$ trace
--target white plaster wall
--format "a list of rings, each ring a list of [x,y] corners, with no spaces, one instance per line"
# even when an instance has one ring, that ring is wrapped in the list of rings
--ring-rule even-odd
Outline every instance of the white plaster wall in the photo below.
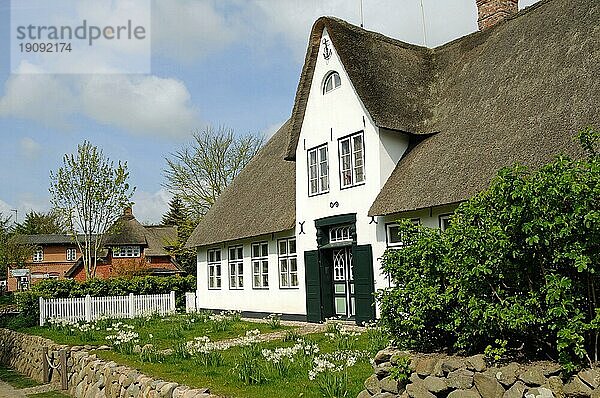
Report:
[[[294,230],[287,231],[254,238],[223,243],[216,245],[200,247],[197,254],[197,295],[199,308],[210,309],[235,310],[293,314],[306,314],[305,302],[304,269],[299,267],[298,272],[299,286],[295,288],[279,288],[279,268],[278,263],[277,240],[294,236]],[[251,243],[268,241],[269,258],[269,289],[253,289],[252,284]],[[228,247],[243,245],[244,255],[244,289],[229,289]],[[208,289],[207,250],[215,248],[221,249],[222,282],[221,289]],[[299,259],[302,253],[297,253]]]
[[[296,154],[296,179],[297,189],[296,216],[297,222],[304,222],[304,234],[298,235],[298,253],[317,249],[315,219],[342,214],[356,213],[357,244],[372,244],[375,250],[377,246],[376,241],[381,238],[378,224],[372,223],[367,214],[371,205],[408,145],[408,137],[400,133],[380,130],[374,123],[358,96],[331,42],[328,47],[334,52],[329,60],[323,58],[323,38],[329,39],[325,29],[316,65]],[[338,138],[364,130],[365,162],[365,184],[341,190],[339,167]],[[328,143],[330,189],[328,193],[310,197],[308,195],[307,149]],[[324,78],[332,71],[337,71],[341,78],[341,86],[326,94],[322,94]],[[382,282],[378,275],[377,259],[381,254],[374,253],[375,289],[379,288]],[[299,257],[300,263],[304,269],[304,259]],[[339,205],[332,207],[333,202]],[[385,246],[385,234],[383,240]]]

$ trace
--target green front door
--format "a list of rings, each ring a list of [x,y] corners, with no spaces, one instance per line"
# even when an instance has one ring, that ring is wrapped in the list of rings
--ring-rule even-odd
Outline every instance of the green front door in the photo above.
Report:
[[[322,313],[321,309],[322,305],[321,296],[321,284],[319,260],[319,252],[316,250],[304,252],[306,291],[307,321],[312,322],[322,322]]]

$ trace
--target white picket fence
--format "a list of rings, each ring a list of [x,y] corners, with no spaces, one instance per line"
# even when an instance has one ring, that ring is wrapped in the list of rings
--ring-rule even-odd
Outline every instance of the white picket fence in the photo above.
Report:
[[[186,313],[196,312],[198,309],[196,294],[195,292],[186,292],[185,295],[185,303]]]
[[[99,318],[103,316],[115,318],[133,318],[142,314],[155,313],[162,315],[171,313],[175,313],[175,292],[171,290],[170,294],[140,295],[137,296],[132,293],[127,296],[92,297],[89,295],[79,298],[67,298],[49,299],[39,298],[40,315],[39,319],[41,327],[45,324],[49,318],[58,318],[71,321],[75,321],[84,320],[88,322]]]

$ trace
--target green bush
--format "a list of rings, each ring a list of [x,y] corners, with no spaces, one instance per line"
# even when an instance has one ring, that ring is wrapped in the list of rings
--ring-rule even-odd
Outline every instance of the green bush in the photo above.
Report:
[[[164,277],[150,276],[139,276],[141,277],[101,279],[96,278],[80,282],[70,279],[47,279],[33,285],[29,291],[16,293],[16,301],[22,313],[28,315],[28,319],[33,319],[35,324],[39,315],[39,296],[47,299],[58,298],[83,297],[88,294],[93,297],[104,296],[119,296],[131,293],[138,295],[151,294],[164,294],[174,291],[176,299],[176,307],[182,310],[185,306],[185,292],[191,292],[196,290],[196,278],[192,276],[181,277],[177,276]]]
[[[507,341],[507,355],[519,350],[532,357],[546,354],[558,359],[567,370],[573,370],[584,361],[589,363],[599,358],[600,311],[597,299],[600,295],[600,157],[597,150],[598,133],[587,129],[579,135],[587,157],[578,161],[562,155],[535,172],[518,165],[500,170],[488,189],[458,207],[447,230],[443,232],[403,222],[400,229],[405,246],[397,250],[388,250],[383,258],[384,267],[397,287],[379,292],[383,321],[401,344],[407,347],[428,350],[448,348],[470,352],[481,352],[496,341]]]

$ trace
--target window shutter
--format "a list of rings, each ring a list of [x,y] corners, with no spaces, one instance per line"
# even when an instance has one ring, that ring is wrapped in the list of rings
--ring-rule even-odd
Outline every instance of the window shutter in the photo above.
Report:
[[[304,254],[305,265],[306,287],[307,322],[322,322],[321,313],[321,296],[320,281],[319,258],[318,251],[314,250],[315,251],[306,251]]]
[[[375,320],[373,261],[372,250],[371,245],[361,245],[359,246],[353,246],[353,259],[356,315],[355,314],[356,323],[360,324],[364,322]]]

